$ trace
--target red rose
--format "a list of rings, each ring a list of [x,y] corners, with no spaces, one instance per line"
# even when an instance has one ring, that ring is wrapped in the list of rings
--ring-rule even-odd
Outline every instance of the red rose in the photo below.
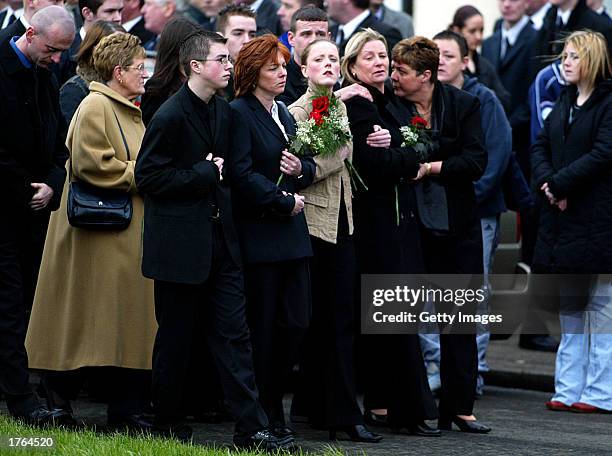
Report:
[[[329,99],[327,96],[322,96],[312,100],[312,104],[313,110],[314,111],[322,113],[327,113],[330,104]]]
[[[410,124],[419,128],[426,128],[427,126],[427,121],[423,118],[419,116],[414,116],[411,120]]]
[[[323,117],[321,112],[317,111],[312,111],[310,115],[310,118],[314,119],[316,125],[319,126],[323,124]]]

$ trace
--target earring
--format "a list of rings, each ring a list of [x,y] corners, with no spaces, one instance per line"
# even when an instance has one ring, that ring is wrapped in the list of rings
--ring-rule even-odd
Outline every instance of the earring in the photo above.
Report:
[[[123,82],[123,80],[121,79],[119,79],[119,83],[122,84]]]

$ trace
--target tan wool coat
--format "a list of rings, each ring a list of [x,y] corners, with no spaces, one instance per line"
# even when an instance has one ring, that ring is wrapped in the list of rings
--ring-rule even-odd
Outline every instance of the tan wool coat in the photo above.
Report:
[[[336,244],[341,196],[344,200],[349,226],[349,234],[353,234],[352,197],[350,176],[346,166],[338,154],[324,157],[315,156],[316,170],[313,184],[300,192],[305,198],[305,206],[304,210],[310,234],[327,242]],[[312,110],[311,100],[315,96],[309,88],[306,93],[290,106],[289,110],[296,121],[306,120]],[[342,113],[346,116],[346,108],[343,102],[338,98],[338,105]],[[352,161],[352,141],[348,144],[350,151],[348,159]]]
[[[81,180],[100,187],[124,190],[132,194],[133,214],[129,227],[122,231],[97,231],[74,228],[67,222],[67,182],[64,191],[60,208],[51,216],[26,342],[30,368],[62,371],[87,366],[111,366],[140,369],[151,369],[152,350],[156,329],[152,281],[141,275],[143,202],[135,189],[134,166],[144,133],[140,109],[105,85],[92,81],[89,95],[84,99],[72,120],[68,134],[67,145],[72,157],[73,180]],[[129,161],[114,112],[121,124],[131,156]]]

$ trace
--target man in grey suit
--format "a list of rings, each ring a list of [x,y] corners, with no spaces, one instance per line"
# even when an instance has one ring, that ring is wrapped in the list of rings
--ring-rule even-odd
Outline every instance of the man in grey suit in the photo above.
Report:
[[[408,38],[414,36],[414,29],[412,17],[406,13],[401,11],[397,11],[389,8],[384,5],[384,0],[370,0],[370,10],[375,17],[380,21],[398,30],[402,36],[402,39]]]

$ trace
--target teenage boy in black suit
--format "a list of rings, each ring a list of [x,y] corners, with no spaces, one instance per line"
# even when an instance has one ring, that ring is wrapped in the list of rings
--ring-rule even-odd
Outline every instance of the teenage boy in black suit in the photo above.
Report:
[[[155,312],[159,326],[153,352],[153,397],[156,427],[161,434],[188,440],[191,436],[191,429],[182,423],[181,408],[183,386],[190,357],[198,355],[190,351],[195,334],[204,329],[220,375],[228,410],[236,419],[234,442],[238,448],[259,447],[268,450],[292,446],[292,438],[278,438],[267,430],[268,420],[259,402],[253,371],[251,347],[245,314],[245,304],[239,246],[232,218],[229,187],[223,176],[223,163],[228,147],[231,129],[229,104],[214,93],[227,85],[232,67],[224,37],[211,32],[203,32],[190,37],[181,45],[179,57],[188,78],[187,83],[159,109],[149,124],[136,165],[136,179],[138,187],[145,197],[145,211],[143,261],[143,275],[155,280]],[[201,328],[195,323],[200,320],[206,322],[206,328]]]

